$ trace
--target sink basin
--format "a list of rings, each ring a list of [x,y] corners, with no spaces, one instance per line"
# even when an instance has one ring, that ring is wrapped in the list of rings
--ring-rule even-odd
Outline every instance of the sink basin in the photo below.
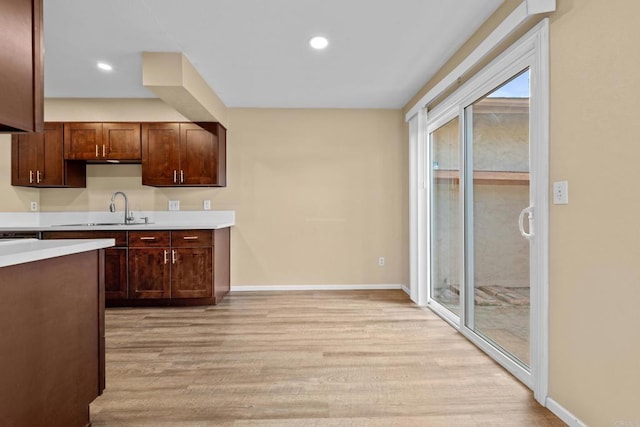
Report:
[[[89,222],[91,223],[85,223],[63,224],[56,224],[51,226],[57,227],[56,226],[60,227],[65,226],[65,227],[76,226],[90,227],[91,226],[118,226],[135,225],[139,225],[152,224],[151,222],[147,223],[143,222],[121,223],[123,222],[115,223],[106,222],[104,223],[95,223]]]

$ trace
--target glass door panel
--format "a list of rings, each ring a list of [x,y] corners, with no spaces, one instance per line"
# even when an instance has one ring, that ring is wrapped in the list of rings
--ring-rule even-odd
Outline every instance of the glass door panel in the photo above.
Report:
[[[458,316],[460,316],[460,279],[462,234],[460,228],[460,152],[459,121],[457,117],[429,134],[430,158],[432,163],[431,167],[430,240],[430,251],[431,255],[430,266],[430,292],[431,298]]]
[[[525,367],[530,366],[530,241],[520,233],[518,219],[521,212],[530,205],[529,166],[529,70],[526,70],[465,109],[465,122],[467,169],[473,176],[467,180],[467,255],[469,263],[467,267],[467,327],[505,352]]]

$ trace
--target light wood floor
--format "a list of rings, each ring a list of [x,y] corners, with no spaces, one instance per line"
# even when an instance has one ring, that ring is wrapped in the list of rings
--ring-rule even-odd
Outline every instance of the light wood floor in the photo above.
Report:
[[[502,426],[562,426],[563,422],[535,402],[532,393],[430,311],[415,307],[402,291],[325,291],[321,292],[232,293],[217,307],[178,308],[110,309],[106,313],[107,367],[107,390],[90,406],[93,426]]]

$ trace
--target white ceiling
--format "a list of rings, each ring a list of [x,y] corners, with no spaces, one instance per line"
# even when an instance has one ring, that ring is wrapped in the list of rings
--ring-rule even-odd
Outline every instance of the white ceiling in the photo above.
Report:
[[[156,97],[142,85],[141,51],[183,52],[228,107],[319,108],[401,108],[492,13],[504,0],[100,0],[44,0],[45,40],[45,97]],[[308,38],[318,34],[325,35],[331,43],[325,51],[313,51],[308,45]],[[111,63],[115,70],[105,74],[94,65],[99,60]]]

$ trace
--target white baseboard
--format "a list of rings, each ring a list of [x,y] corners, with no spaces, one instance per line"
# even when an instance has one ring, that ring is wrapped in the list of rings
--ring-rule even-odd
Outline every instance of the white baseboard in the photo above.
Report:
[[[546,402],[546,407],[563,421],[571,427],[588,427],[584,423],[562,406],[551,398],[547,397]]]
[[[412,294],[410,292],[410,291],[409,287],[408,287],[404,285],[402,285],[401,289],[408,295]]]
[[[316,284],[314,285],[248,285],[244,286],[240,285],[232,285],[230,291],[235,292],[273,291],[305,291],[328,290],[386,290],[403,289],[403,285],[399,284],[337,284],[333,285],[327,284]]]

